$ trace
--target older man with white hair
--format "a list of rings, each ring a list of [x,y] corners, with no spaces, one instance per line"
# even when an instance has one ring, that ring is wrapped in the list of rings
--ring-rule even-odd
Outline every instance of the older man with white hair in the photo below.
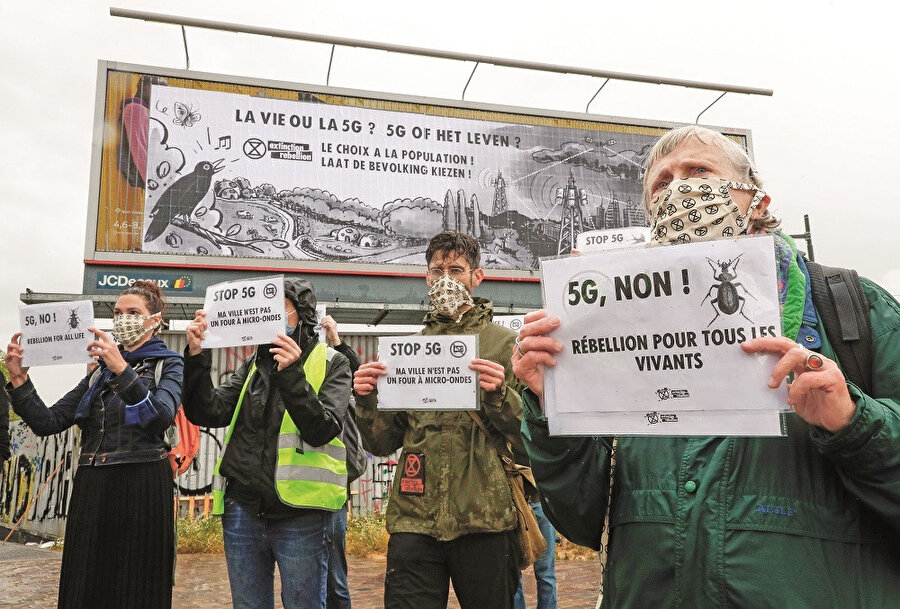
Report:
[[[649,155],[643,191],[655,242],[672,245],[768,231],[775,236],[779,295],[782,305],[782,336],[753,339],[740,345],[747,354],[768,353],[780,356],[768,386],[775,389],[792,373],[787,400],[795,411],[785,416],[787,438],[706,437],[549,437],[542,401],[545,366],[555,366],[563,345],[551,336],[561,321],[541,310],[527,316],[513,360],[514,371],[528,388],[523,393],[525,442],[549,518],[568,539],[600,550],[605,559],[603,607],[816,607],[900,607],[900,305],[884,290],[864,278],[860,282],[869,304],[872,364],[870,388],[866,391],[846,378],[832,346],[841,337],[827,336],[813,303],[807,266],[788,237],[779,233],[760,179],[743,148],[715,131],[693,126],[673,130],[661,138]],[[701,207],[702,216],[685,222],[685,199],[717,192],[716,204]]]

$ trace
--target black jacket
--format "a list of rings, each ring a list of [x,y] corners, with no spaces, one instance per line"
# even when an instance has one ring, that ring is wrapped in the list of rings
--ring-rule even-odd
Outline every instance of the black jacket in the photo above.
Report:
[[[245,396],[219,472],[226,478],[226,499],[234,500],[260,516],[278,518],[296,515],[299,509],[283,504],[277,496],[274,479],[279,429],[285,411],[290,415],[305,442],[314,446],[325,445],[340,433],[351,391],[351,376],[348,361],[342,354],[335,353],[326,367],[325,378],[317,396],[306,380],[302,366],[317,341],[315,326],[315,297],[308,282],[296,279],[285,279],[285,294],[294,304],[300,314],[301,324],[294,336],[303,352],[299,361],[280,371],[270,353],[271,344],[261,345],[224,384],[214,388],[211,378],[211,354],[207,349],[195,356],[185,353],[185,375],[183,405],[188,419],[200,426],[221,427],[230,425],[244,382],[255,359],[257,369]]]
[[[164,433],[172,423],[181,398],[181,388],[184,365],[181,357],[165,357],[158,388],[155,381],[155,365],[137,366],[144,369],[139,376],[130,365],[120,374],[111,378],[106,387],[97,392],[92,401],[88,419],[79,424],[82,431],[80,465],[106,465],[154,461],[166,458],[168,449],[164,441]],[[5,386],[14,409],[36,435],[44,437],[62,432],[75,424],[75,413],[82,396],[88,389],[91,375],[87,374],[80,383],[48,409],[37,393],[30,379],[16,389],[9,383]],[[126,422],[126,405],[140,404],[148,397],[156,413],[154,417],[139,424]]]

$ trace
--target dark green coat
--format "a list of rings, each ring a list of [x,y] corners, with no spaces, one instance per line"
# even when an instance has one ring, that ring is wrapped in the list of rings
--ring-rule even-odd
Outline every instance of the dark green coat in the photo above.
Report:
[[[698,437],[674,438],[620,437],[610,522],[610,555],[603,608],[770,608],[851,609],[900,608],[900,306],[885,291],[864,280],[871,311],[874,364],[874,396],[847,385],[858,408],[849,426],[835,435],[809,425],[793,413],[786,416],[787,438]],[[549,518],[568,539],[598,549],[607,503],[609,455],[603,439],[550,437],[534,395],[526,391],[524,438]],[[823,334],[822,354],[835,357]]]
[[[514,529],[516,519],[506,475],[494,446],[465,411],[426,411],[378,412],[376,391],[366,396],[356,396],[357,421],[366,449],[376,455],[388,455],[403,447],[386,514],[386,526],[389,533],[403,532],[425,534],[445,542],[470,533],[499,532]],[[520,432],[521,406],[518,382],[512,372],[510,361],[516,333],[493,323],[491,302],[476,297],[474,307],[463,315],[459,322],[447,321],[431,314],[426,317],[422,335],[479,334],[479,357],[501,363],[506,369],[506,380],[498,390],[491,392],[481,391],[481,416],[490,430],[510,443],[517,454],[525,455]],[[398,489],[406,453],[421,453],[425,455],[425,493],[421,496],[401,494]]]

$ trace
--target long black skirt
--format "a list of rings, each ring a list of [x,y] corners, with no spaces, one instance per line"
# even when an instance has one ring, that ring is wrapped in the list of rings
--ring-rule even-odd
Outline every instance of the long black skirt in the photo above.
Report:
[[[175,549],[172,472],[167,459],[154,462],[113,465],[99,467],[81,466],[76,473],[66,527],[57,607],[65,609],[167,609],[171,608]]]

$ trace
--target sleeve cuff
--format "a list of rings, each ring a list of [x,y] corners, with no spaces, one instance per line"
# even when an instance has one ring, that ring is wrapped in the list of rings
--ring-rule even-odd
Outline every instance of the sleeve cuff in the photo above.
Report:
[[[487,407],[494,409],[501,408],[504,404],[506,393],[508,389],[506,384],[504,381],[499,388],[493,391],[482,391],[482,403],[481,405],[483,409]]]
[[[125,424],[145,427],[151,423],[157,417],[158,413],[150,398],[150,393],[147,392],[146,397],[138,403],[132,405],[126,404],[125,409]]]
[[[539,403],[539,398],[529,389],[527,388],[522,391],[522,398],[523,418],[531,422],[547,424],[547,419],[545,414],[541,409]]]
[[[35,391],[35,389],[29,376],[23,384],[18,387],[14,387],[10,381],[6,383],[5,388],[10,398],[11,403],[15,404],[21,400],[26,399],[29,395]]]
[[[832,453],[849,448],[853,450],[860,448],[872,434],[871,425],[872,413],[866,397],[861,390],[849,381],[847,385],[851,398],[856,405],[856,410],[847,426],[835,433],[830,432],[820,427],[812,426],[810,434],[814,441],[824,453]]]
[[[372,392],[364,396],[360,395],[355,392],[353,394],[357,406],[358,406],[365,410],[377,410],[377,390],[373,390]]]

